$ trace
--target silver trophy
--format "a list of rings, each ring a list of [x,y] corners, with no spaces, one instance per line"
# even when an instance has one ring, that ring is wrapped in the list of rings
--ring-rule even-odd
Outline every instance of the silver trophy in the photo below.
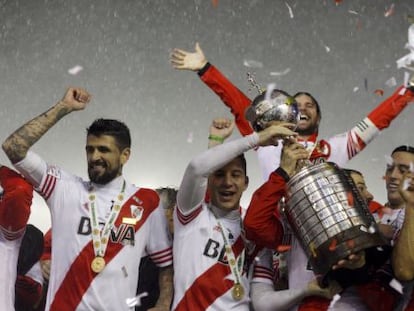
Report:
[[[297,104],[294,98],[287,93],[287,92],[270,87],[268,90],[264,90],[257,84],[252,75],[248,72],[248,80],[260,93],[253,101],[251,105],[246,109],[245,116],[247,120],[251,123],[255,131],[263,130],[270,121],[282,121],[296,124],[298,119],[299,114]]]
[[[288,221],[296,236],[299,240],[308,256],[315,275],[323,279],[330,271],[332,266],[349,255],[362,250],[387,244],[387,242],[379,232],[377,225],[365,201],[361,196],[351,178],[334,163],[325,162],[305,167],[290,179],[287,185],[287,194],[284,209]]]

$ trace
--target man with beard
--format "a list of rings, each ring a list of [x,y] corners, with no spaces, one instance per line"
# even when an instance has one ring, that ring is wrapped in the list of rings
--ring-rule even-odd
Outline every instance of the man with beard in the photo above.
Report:
[[[168,310],[171,298],[171,270],[172,256],[171,243],[165,219],[158,195],[153,190],[137,187],[126,181],[122,175],[122,169],[129,159],[131,142],[129,130],[125,124],[115,120],[101,119],[95,120],[87,130],[86,145],[86,155],[90,181],[86,181],[55,166],[46,163],[40,156],[29,150],[36,141],[40,138],[63,117],[72,112],[83,110],[90,100],[90,96],[83,88],[69,88],[63,98],[49,110],[28,122],[8,137],[3,144],[3,149],[17,169],[32,182],[47,202],[51,212],[52,226],[52,262],[46,306],[46,310],[72,311],[77,310],[129,310],[134,301],[139,274],[138,269],[141,256],[149,254],[157,265],[161,267],[160,280],[165,280],[161,287],[161,296],[157,304],[158,310]]]
[[[414,100],[414,78],[410,81],[411,87],[399,87],[393,95],[384,101],[352,128],[344,133],[333,136],[326,140],[318,138],[318,130],[321,117],[321,113],[318,103],[310,93],[300,92],[294,95],[301,116],[296,129],[298,141],[310,152],[310,160],[314,163],[325,161],[332,161],[342,168],[352,158],[365,148],[368,143],[378,135],[381,130],[388,127],[393,119],[406,107],[408,103]],[[253,132],[253,128],[245,116],[245,112],[252,101],[235,86],[212,65],[208,62],[203,52],[197,42],[194,53],[178,49],[174,50],[171,56],[171,61],[173,68],[181,70],[189,70],[197,72],[203,82],[214,91],[231,111],[235,118],[238,129],[242,135],[247,135]],[[288,259],[289,283],[289,288],[304,288],[314,277],[313,272],[309,269],[307,257],[297,239],[293,237],[290,250],[287,254]],[[257,149],[257,155],[262,171],[263,180],[267,180],[272,172],[279,166],[281,151],[281,146],[266,146]],[[307,305],[311,306],[312,302],[309,298],[309,303],[301,307],[301,310],[306,310]],[[261,234],[266,234],[263,230],[257,231],[259,240]],[[266,247],[273,248],[272,244]]]

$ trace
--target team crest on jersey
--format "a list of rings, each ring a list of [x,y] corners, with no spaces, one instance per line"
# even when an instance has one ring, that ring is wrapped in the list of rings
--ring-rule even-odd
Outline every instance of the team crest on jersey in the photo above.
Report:
[[[47,172],[47,176],[48,175],[52,176],[58,179],[62,178],[61,177],[60,169],[58,167],[51,165],[52,166],[48,166]]]
[[[131,215],[138,221],[141,220],[142,216],[143,216],[144,208],[141,206],[131,205],[130,207],[131,211]]]

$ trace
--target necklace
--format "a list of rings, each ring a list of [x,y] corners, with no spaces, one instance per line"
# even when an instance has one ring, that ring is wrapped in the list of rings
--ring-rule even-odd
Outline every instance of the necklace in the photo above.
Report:
[[[89,208],[91,224],[92,234],[92,239],[94,252],[95,256],[91,263],[91,267],[92,271],[96,273],[100,273],[105,267],[106,263],[104,258],[109,240],[109,236],[115,222],[120,212],[125,191],[126,183],[124,179],[120,193],[119,193],[108,218],[101,232],[99,226],[97,211],[96,195],[92,186],[89,195]]]
[[[224,232],[225,232],[224,228],[218,218],[210,207],[210,210],[214,216],[220,229],[223,238],[229,267],[234,278],[234,283],[232,289],[232,295],[233,299],[239,301],[243,299],[245,294],[245,290],[241,282],[241,271],[243,268],[245,253],[244,248],[237,260],[231,245],[227,236]]]

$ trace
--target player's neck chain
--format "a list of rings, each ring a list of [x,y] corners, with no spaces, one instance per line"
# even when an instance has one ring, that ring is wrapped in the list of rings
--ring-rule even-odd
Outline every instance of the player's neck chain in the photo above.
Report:
[[[104,269],[106,264],[104,258],[109,240],[109,236],[111,231],[120,212],[125,191],[126,183],[124,179],[121,190],[117,197],[112,209],[108,217],[102,230],[100,230],[97,212],[97,208],[96,195],[93,186],[90,187],[88,200],[89,210],[91,224],[92,234],[92,238],[93,246],[95,257],[91,263],[91,267],[92,271],[96,273],[100,273]]]
[[[244,298],[245,292],[243,285],[241,283],[241,272],[243,268],[245,256],[245,252],[244,248],[237,260],[233,251],[232,246],[225,232],[224,228],[213,210],[210,205],[210,210],[216,219],[218,225],[223,238],[224,242],[225,249],[229,266],[234,279],[234,282],[232,290],[232,295],[233,299],[237,300],[241,300]]]

